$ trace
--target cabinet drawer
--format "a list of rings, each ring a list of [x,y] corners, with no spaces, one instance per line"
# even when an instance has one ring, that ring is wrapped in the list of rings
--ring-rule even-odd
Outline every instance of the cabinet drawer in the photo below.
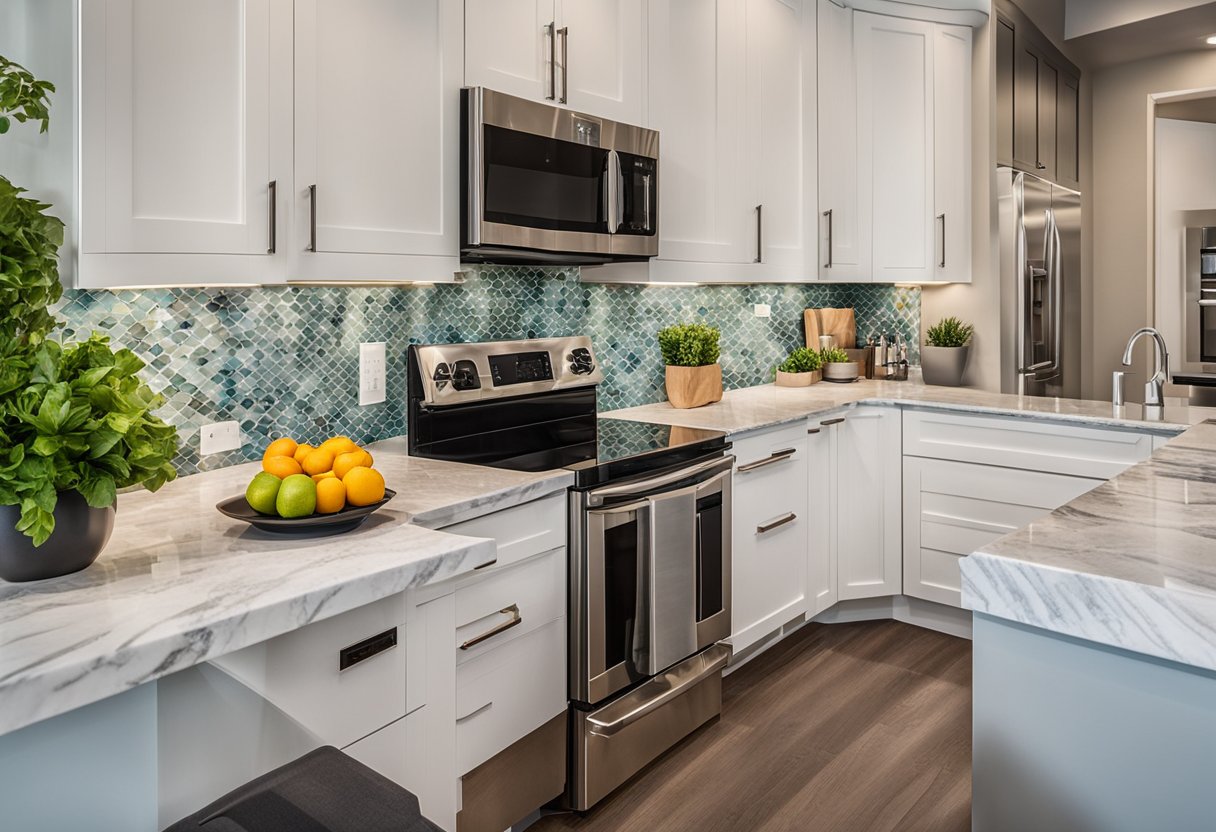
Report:
[[[1152,437],[1148,434],[1012,418],[924,412],[906,412],[904,416],[904,449],[906,454],[923,457],[967,462],[1106,480],[1151,455]]]
[[[444,531],[466,536],[495,539],[497,545],[496,560],[478,572],[490,572],[566,544],[567,500],[565,491],[542,499],[446,527]]]
[[[734,526],[741,531],[764,524],[792,512],[802,518],[806,510],[807,456],[807,436],[805,424],[800,422],[795,428],[788,428],[736,441],[733,451],[737,459],[733,485],[734,501]]]
[[[1024,527],[1101,484],[1101,480],[948,461],[907,457],[904,462],[905,526],[904,570],[906,595],[960,607],[960,581],[958,561],[996,539]]]
[[[565,614],[566,600],[566,549],[561,547],[546,554],[461,584],[455,592],[456,621],[455,642],[458,663],[462,664],[519,638]]]
[[[266,699],[327,744],[342,747],[404,716],[407,711],[407,678],[413,671],[421,675],[422,669],[408,668],[406,643],[408,604],[407,595],[397,595],[313,624],[215,660],[214,664]],[[342,669],[344,655],[348,666]]]
[[[566,710],[566,620],[564,616],[549,622],[533,632],[469,660],[458,667],[456,677],[456,734],[458,774],[463,775]]]

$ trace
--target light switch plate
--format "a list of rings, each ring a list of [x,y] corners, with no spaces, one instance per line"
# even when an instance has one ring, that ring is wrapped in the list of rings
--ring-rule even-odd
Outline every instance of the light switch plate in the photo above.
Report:
[[[359,405],[363,406],[382,403],[386,400],[386,346],[384,342],[373,342],[360,344],[359,381]]]
[[[765,318],[771,317],[771,306],[768,304],[762,304],[758,303],[754,305],[754,316]]]
[[[204,425],[200,431],[200,455],[208,455],[238,449],[242,444],[241,432],[238,421],[227,421]]]

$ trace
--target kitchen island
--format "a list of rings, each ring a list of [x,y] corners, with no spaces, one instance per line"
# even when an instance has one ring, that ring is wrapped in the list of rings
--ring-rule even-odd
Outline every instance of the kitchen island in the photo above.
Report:
[[[568,472],[523,473],[411,458],[402,439],[371,445],[377,467],[398,495],[354,532],[330,537],[279,536],[262,532],[218,514],[215,503],[240,492],[260,466],[254,463],[181,478],[154,494],[140,491],[120,495],[113,537],[96,563],[82,572],[42,582],[0,585],[0,798],[13,829],[154,829],[157,825],[158,735],[164,735],[165,697],[156,695],[159,684],[253,646],[401,596],[425,601],[427,589],[491,563],[496,558],[494,540],[433,530],[564,492],[572,478]],[[402,641],[412,645],[418,634],[402,633]],[[82,792],[61,792],[67,783]]]

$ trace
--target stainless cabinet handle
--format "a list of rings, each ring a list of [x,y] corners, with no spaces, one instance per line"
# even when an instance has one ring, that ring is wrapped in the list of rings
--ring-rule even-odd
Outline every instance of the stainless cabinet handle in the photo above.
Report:
[[[555,100],[557,95],[556,88],[556,45],[555,22],[552,21],[544,27],[545,33],[549,41],[549,93],[544,97],[548,100]]]
[[[462,716],[457,717],[455,722],[461,723],[473,718],[487,711],[493,706],[494,702],[492,700],[477,708],[471,712]]]
[[[830,426],[842,423],[846,421],[846,417],[838,417],[830,419],[821,421],[821,426]]]
[[[277,179],[268,183],[268,241],[267,254],[275,254],[277,246]]]
[[[309,228],[309,240],[308,251],[317,252],[317,186],[313,184],[308,187],[310,201]]]
[[[756,206],[756,219],[757,227],[756,231],[757,247],[755,261],[757,263],[763,262],[763,205],[761,204]]]
[[[797,517],[795,513],[791,512],[767,524],[758,525],[756,529],[757,535],[766,533],[795,521]]]
[[[941,224],[941,233],[940,237],[941,249],[941,256],[938,266],[945,269],[946,263],[946,214],[942,212],[937,218]]]
[[[1197,301],[1199,306],[1204,307],[1216,306],[1216,299],[1201,299]]]
[[[511,616],[509,620],[476,637],[462,643],[458,649],[467,650],[492,638],[522,623],[522,618],[517,604],[513,604],[499,611],[499,614]]]
[[[722,643],[717,643],[696,656],[635,689],[632,693],[626,695],[597,711],[594,717],[588,716],[586,721],[591,726],[590,733],[604,737],[610,737],[652,713],[720,670],[731,657],[731,648]]]
[[[827,219],[827,259],[824,264],[824,268],[831,268],[833,265],[833,208],[823,212],[823,216]]]
[[[562,72],[562,91],[559,103],[567,103],[568,97],[568,77],[569,73],[568,56],[568,44],[569,30],[565,26],[557,30],[557,34],[561,37],[562,44],[561,48],[562,60],[561,58]]]
[[[746,473],[780,462],[788,461],[796,452],[797,448],[787,448],[773,453],[767,458],[754,462],[739,466],[737,470],[740,473]]]
[[[821,432],[821,428],[811,428],[807,430],[808,435],[809,434],[817,434]]]

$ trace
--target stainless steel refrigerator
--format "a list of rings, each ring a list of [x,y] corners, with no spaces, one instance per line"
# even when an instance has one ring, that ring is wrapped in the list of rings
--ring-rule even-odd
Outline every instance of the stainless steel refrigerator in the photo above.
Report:
[[[1001,391],[1051,397],[1079,398],[1081,394],[1081,194],[1027,173],[1003,167],[998,168],[999,244],[1001,291]]]

